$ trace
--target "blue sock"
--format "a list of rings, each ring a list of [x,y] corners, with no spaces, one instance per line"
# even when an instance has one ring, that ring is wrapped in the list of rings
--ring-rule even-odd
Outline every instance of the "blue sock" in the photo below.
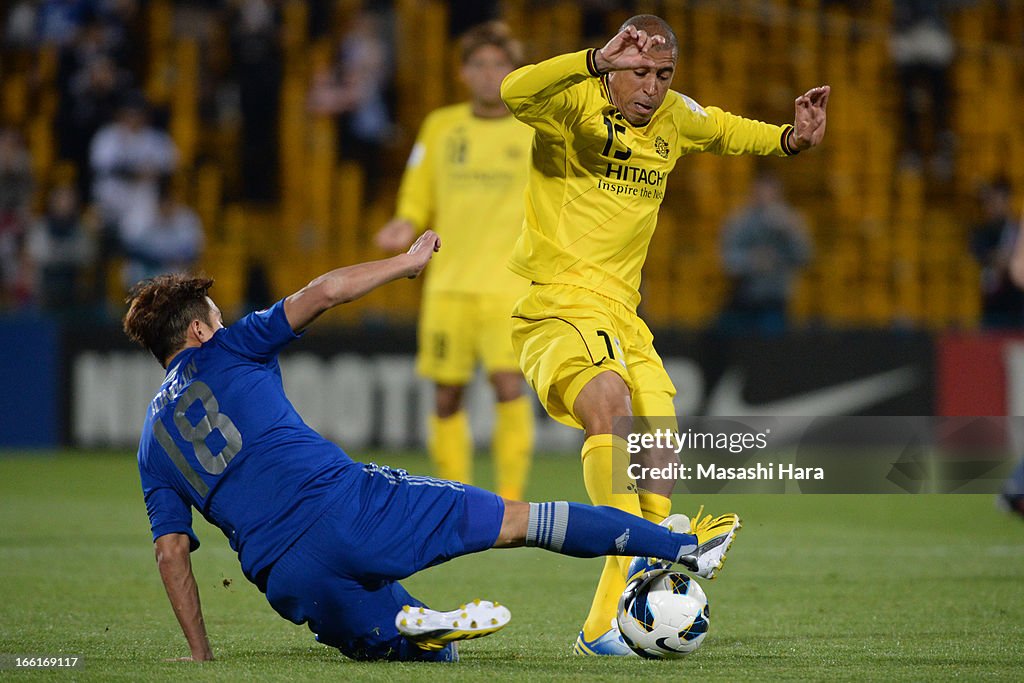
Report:
[[[681,557],[695,553],[697,543],[695,535],[673,533],[666,528],[615,508],[557,501],[542,503],[530,503],[529,522],[525,544],[572,556],[585,558],[610,555],[654,557],[675,562]]]

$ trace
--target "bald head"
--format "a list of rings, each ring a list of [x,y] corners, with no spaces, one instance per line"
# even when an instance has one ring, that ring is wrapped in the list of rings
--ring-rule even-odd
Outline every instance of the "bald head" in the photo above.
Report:
[[[648,14],[644,14],[634,16],[624,22],[619,29],[620,32],[631,25],[638,30],[644,31],[649,35],[662,35],[665,39],[665,44],[654,48],[661,50],[671,50],[673,58],[678,58],[679,49],[677,37],[669,24],[663,19],[657,16]]]

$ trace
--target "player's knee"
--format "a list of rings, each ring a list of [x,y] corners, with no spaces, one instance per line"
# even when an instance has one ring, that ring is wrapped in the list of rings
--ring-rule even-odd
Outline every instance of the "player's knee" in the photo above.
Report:
[[[632,407],[629,390],[625,382],[618,374],[609,371],[601,373],[588,382],[575,401],[574,408],[576,415],[581,422],[587,435],[616,433],[616,418],[628,417],[632,415]]]
[[[495,392],[495,395],[498,402],[505,402],[517,399],[523,395],[523,381],[522,377],[519,373],[509,372],[496,372],[491,375],[490,380]]]
[[[505,508],[501,528],[497,538],[492,548],[504,548],[519,547],[525,544],[526,537],[529,520],[529,503],[505,499]]]
[[[439,384],[435,386],[435,412],[438,417],[445,418],[450,417],[459,411],[461,407],[464,387],[457,385],[445,385]]]

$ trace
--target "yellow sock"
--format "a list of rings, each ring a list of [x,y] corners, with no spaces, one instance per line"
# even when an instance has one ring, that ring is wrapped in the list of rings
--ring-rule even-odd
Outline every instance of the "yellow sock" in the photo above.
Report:
[[[640,516],[641,509],[635,483],[626,475],[629,459],[624,439],[611,435],[595,435],[586,439],[582,451],[584,479],[587,492],[593,504],[610,506]],[[592,640],[607,631],[616,614],[618,601],[625,586],[625,576],[631,557],[607,557],[583,631],[585,640]],[[613,488],[613,475],[616,483]]]
[[[671,512],[671,498],[666,496],[648,491],[642,488],[638,488],[640,506],[643,518],[656,524],[660,524]]]
[[[472,459],[472,439],[467,414],[463,411],[459,411],[449,417],[443,418],[431,414],[429,425],[428,449],[437,477],[468,483],[471,481]]]
[[[533,447],[533,422],[532,405],[527,397],[523,396],[514,400],[496,403],[496,421],[492,444],[497,494],[512,500],[522,500],[530,466]]]

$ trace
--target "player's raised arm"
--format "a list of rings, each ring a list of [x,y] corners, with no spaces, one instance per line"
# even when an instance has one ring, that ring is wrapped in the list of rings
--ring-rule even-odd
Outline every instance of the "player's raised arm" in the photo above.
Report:
[[[286,298],[284,304],[285,314],[293,330],[298,333],[324,312],[332,307],[358,299],[379,286],[398,279],[417,277],[425,267],[435,251],[440,250],[440,240],[434,231],[427,230],[405,253],[386,259],[338,268],[316,278],[302,289]]]
[[[567,89],[587,79],[599,76],[592,63],[592,49],[558,56],[539,63],[523,66],[506,76],[501,85],[501,98],[515,117],[529,124],[543,121],[571,108],[572,102]]]
[[[188,535],[180,533],[171,533],[158,537],[154,543],[155,555],[162,581],[176,617],[189,645],[191,656],[179,661],[205,661],[213,659],[213,653],[206,632],[197,585],[191,568],[190,555],[190,540]]]
[[[571,94],[567,90],[577,83],[613,71],[655,67],[655,62],[648,53],[653,49],[665,45],[666,39],[659,35],[652,35],[629,24],[625,27],[603,47],[563,55],[517,69],[507,76],[501,86],[502,99],[517,118],[532,124],[573,108]]]
[[[686,134],[701,145],[702,150],[722,155],[736,155],[747,154],[792,156],[821,143],[825,135],[826,109],[830,88],[826,85],[814,88],[796,99],[794,123],[781,126],[765,123],[726,112],[719,108],[711,106],[704,108],[691,102],[691,109],[695,109],[701,113],[684,124],[687,128]]]

